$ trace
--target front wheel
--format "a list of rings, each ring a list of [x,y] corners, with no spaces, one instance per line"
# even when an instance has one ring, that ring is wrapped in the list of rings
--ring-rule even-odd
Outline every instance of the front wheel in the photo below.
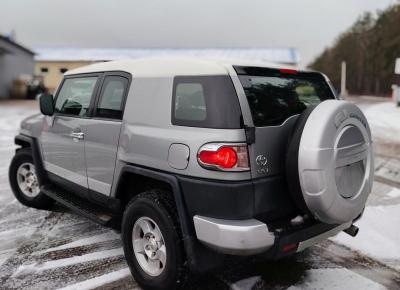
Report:
[[[29,148],[24,148],[19,150],[18,150],[11,162],[9,169],[9,181],[14,195],[20,203],[26,206],[41,209],[47,209],[55,202],[40,191],[40,186],[33,161],[31,149]]]
[[[126,260],[135,279],[140,286],[145,289],[177,289],[182,287],[186,281],[188,272],[186,267],[182,236],[174,202],[170,197],[170,193],[165,191],[157,190],[152,190],[140,194],[133,199],[127,206],[124,215],[122,225],[122,238]]]

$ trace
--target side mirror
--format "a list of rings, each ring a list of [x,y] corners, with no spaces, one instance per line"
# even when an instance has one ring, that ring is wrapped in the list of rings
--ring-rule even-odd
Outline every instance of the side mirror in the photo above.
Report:
[[[40,102],[40,110],[43,115],[52,116],[54,113],[54,107],[53,100],[53,96],[48,94],[42,93],[44,94],[41,94],[39,102]]]

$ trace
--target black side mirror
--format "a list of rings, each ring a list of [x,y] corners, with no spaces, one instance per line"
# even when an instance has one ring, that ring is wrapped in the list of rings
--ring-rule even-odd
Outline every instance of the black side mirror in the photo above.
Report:
[[[54,107],[53,100],[53,96],[48,94],[43,93],[40,97],[40,110],[43,115],[52,116],[54,113]]]

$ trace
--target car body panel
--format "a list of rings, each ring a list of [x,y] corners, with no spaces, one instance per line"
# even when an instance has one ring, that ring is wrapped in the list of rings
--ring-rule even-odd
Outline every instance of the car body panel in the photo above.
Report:
[[[110,194],[114,175],[114,171],[116,162],[119,139],[121,127],[121,121],[113,120],[89,119],[82,128],[85,135],[85,153],[88,184],[89,189],[106,195]]]
[[[86,121],[85,119],[59,115],[55,115],[47,120],[39,139],[41,146],[45,169],[50,172],[62,177],[81,186],[86,188],[88,187],[86,170],[84,140],[80,140],[72,137],[71,134],[74,132],[81,132]]]

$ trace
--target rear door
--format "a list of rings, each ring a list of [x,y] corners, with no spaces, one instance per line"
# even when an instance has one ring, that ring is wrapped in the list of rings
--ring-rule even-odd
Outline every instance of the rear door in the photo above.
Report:
[[[322,74],[314,72],[299,72],[295,70],[284,69],[284,70],[255,67],[234,67],[237,73],[245,94],[251,113],[255,129],[255,143],[251,145],[249,149],[251,165],[251,171],[253,178],[279,176],[283,176],[285,169],[286,150],[292,129],[298,116],[309,106],[318,104],[323,100],[335,98],[333,93],[329,85]]]
[[[90,110],[91,104],[94,100],[94,96],[100,80],[100,75],[96,74],[87,74],[89,75],[69,76],[65,78],[55,98],[55,112],[54,116],[46,118],[46,125],[40,138],[45,167],[47,171],[58,177],[84,188],[88,187],[85,161],[84,128],[90,114]]]
[[[131,76],[126,73],[111,72],[113,73],[105,73],[103,77],[101,88],[95,102],[91,119],[86,122],[82,129],[85,135],[85,152],[88,183],[88,188],[92,191],[106,195],[110,194],[112,185],[116,161],[123,115],[125,102],[129,87]]]

